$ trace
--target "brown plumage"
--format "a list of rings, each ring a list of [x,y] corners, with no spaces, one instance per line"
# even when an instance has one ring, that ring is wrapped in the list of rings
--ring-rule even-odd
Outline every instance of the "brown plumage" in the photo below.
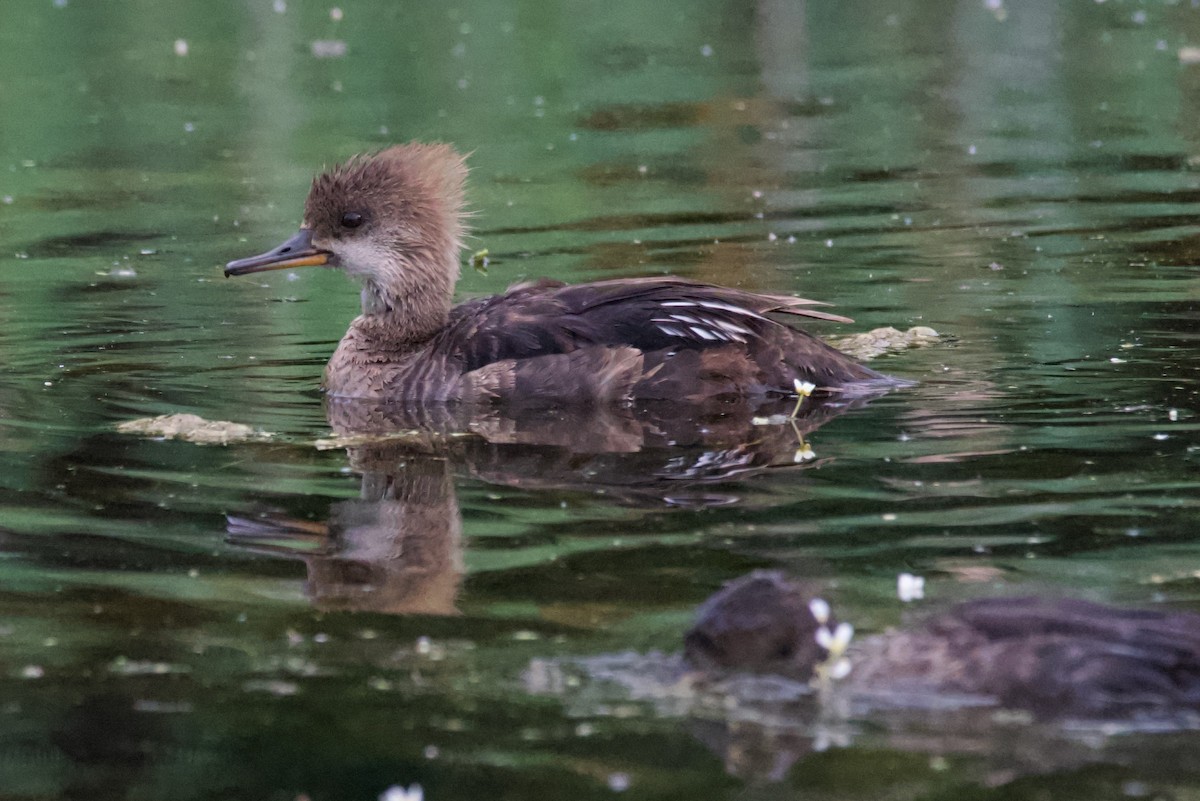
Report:
[[[981,696],[1005,707],[1025,709],[1042,718],[1122,719],[1200,711],[1200,615],[1182,612],[1126,609],[1073,599],[1057,600],[1029,597],[983,599],[962,603],[916,627],[867,638],[849,650],[852,669],[846,682],[853,691],[914,697],[949,693]],[[733,581],[706,602],[685,639],[686,657],[697,667],[768,671],[807,679],[828,653],[814,644],[818,623],[809,607],[813,591],[773,571],[760,571]]]
[[[807,333],[767,316],[774,314],[847,322],[847,318],[813,309],[817,302],[789,296],[760,294],[673,278],[622,279],[572,286],[546,280],[518,284],[501,295],[451,307],[463,234],[464,159],[447,146],[414,143],[353,159],[314,179],[300,233],[271,252],[227,264],[226,275],[310,265],[335,265],[363,280],[362,315],[354,320],[326,367],[324,386],[331,395],[389,400],[437,401],[446,400],[565,403],[667,399],[694,401],[726,395],[741,397],[793,393],[797,379],[829,391],[889,381]]]

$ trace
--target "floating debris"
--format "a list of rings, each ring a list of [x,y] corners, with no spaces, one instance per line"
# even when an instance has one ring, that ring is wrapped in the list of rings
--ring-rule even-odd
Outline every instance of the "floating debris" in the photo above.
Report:
[[[932,344],[938,340],[939,334],[932,328],[925,326],[915,326],[903,332],[893,327],[882,327],[864,333],[827,339],[828,344],[855,358],[862,360],[869,360],[884,354]]]
[[[158,438],[178,439],[199,444],[219,444],[224,445],[242,442],[270,440],[273,434],[246,425],[224,421],[210,421],[193,414],[168,414],[156,417],[136,419],[118,424],[117,430],[122,433]]]
[[[474,253],[470,258],[470,262],[472,267],[481,274],[487,275],[487,267],[489,263],[489,250],[485,248]]]

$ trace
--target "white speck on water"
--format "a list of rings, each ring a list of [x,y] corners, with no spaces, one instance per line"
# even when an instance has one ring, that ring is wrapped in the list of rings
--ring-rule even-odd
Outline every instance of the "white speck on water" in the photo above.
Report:
[[[648,173],[648,165],[638,165],[637,170],[638,174],[644,175]]]
[[[465,90],[469,86],[469,82],[467,78],[461,78],[456,81],[457,88],[461,90]]]
[[[273,5],[273,9],[276,13],[281,14],[285,13],[287,9],[287,5],[286,0],[274,0]]]
[[[776,241],[778,237],[777,236],[774,232],[770,232],[767,237],[769,241]]]
[[[885,521],[893,521],[897,520],[897,514],[893,513],[883,513],[880,518]]]
[[[1126,363],[1126,360],[1116,357],[1110,357],[1109,362],[1115,364],[1121,364]]]
[[[184,39],[178,39],[174,41],[174,54],[180,57],[187,56],[189,51],[189,47],[188,42]]]
[[[714,51],[711,45],[705,43],[700,49],[701,55],[706,58],[713,56]]]
[[[344,16],[343,10],[339,7],[332,7],[329,12],[330,19],[335,22],[341,22]]]
[[[472,27],[469,22],[462,22],[459,27],[459,33],[462,35],[470,35],[472,32]]]
[[[630,776],[625,773],[617,772],[609,775],[607,781],[608,787],[615,792],[623,792],[629,789],[631,785]]]
[[[834,243],[832,239],[828,239],[824,241],[827,248],[832,248]]]
[[[14,201],[14,197],[10,195],[6,195],[2,198],[4,205],[11,205]]]
[[[389,135],[389,128],[385,125],[381,125],[379,129],[379,133],[381,136],[385,136]]]
[[[794,244],[797,240],[795,236],[793,235],[789,235],[786,240],[789,244]]]
[[[183,130],[188,133],[194,132],[195,126],[193,122],[185,122],[183,126]]]
[[[465,56],[467,50],[465,42],[458,42],[451,50],[451,55],[457,58],[461,58]]]
[[[763,196],[763,191],[757,189],[752,191],[752,197],[756,199],[761,199]]]
[[[339,93],[343,91],[343,85],[341,81],[334,81],[331,86],[332,91]]]
[[[1173,422],[1179,420],[1179,411],[1173,408],[1168,410],[1168,419]]]
[[[54,7],[59,8],[65,8],[68,4],[68,0],[53,0]]]
[[[423,750],[423,755],[426,759],[431,760],[438,758],[440,754],[440,749],[435,745],[427,745]]]
[[[39,679],[44,677],[45,673],[45,669],[39,665],[34,665],[26,665],[21,671],[21,677],[27,679]]]
[[[545,98],[541,95],[533,97],[533,104],[539,107],[544,106],[545,102]]]
[[[1165,433],[1157,433],[1153,435],[1153,439],[1157,441],[1163,441],[1169,439],[1169,435]]]
[[[1131,19],[1135,24],[1140,25],[1144,24],[1147,20],[1147,13],[1143,10],[1137,10],[1131,14]]]
[[[977,154],[977,147],[973,144],[968,146],[967,151],[968,154],[973,156]]]
[[[345,55],[347,51],[346,41],[333,39],[327,39],[325,40],[315,40],[311,43],[310,48],[311,54],[316,58],[339,58]]]

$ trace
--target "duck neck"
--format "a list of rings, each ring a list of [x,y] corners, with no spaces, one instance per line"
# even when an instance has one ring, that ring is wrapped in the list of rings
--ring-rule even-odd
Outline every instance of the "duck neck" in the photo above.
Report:
[[[399,277],[398,281],[365,280],[361,294],[362,314],[373,338],[381,349],[400,350],[426,341],[447,325],[457,270],[457,259],[453,258],[450,269],[444,266],[432,270],[430,264],[399,264],[395,270],[388,271],[388,275]]]

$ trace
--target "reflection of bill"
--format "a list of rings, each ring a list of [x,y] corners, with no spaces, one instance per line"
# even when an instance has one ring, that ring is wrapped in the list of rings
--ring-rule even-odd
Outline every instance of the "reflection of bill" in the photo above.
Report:
[[[254,517],[228,517],[228,534],[233,543],[256,550],[292,556],[304,560],[309,575],[305,590],[315,606],[324,610],[353,610],[405,614],[453,614],[462,572],[461,520],[448,463],[443,458],[406,458],[402,453],[373,450],[373,470],[363,473],[361,499],[334,503],[326,524],[267,514]]]
[[[833,396],[807,398],[794,418],[795,401],[785,397],[757,407],[742,401],[629,407],[611,405],[570,410],[516,410],[497,407],[427,406],[418,409],[353,401],[329,401],[326,411],[336,438],[330,443],[346,448],[351,468],[363,476],[360,499],[332,504],[327,522],[318,523],[273,513],[227,517],[229,540],[238,546],[304,560],[308,573],[306,592],[316,607],[404,614],[455,614],[457,593],[463,577],[462,524],[452,476],[458,469],[488,483],[527,489],[601,489],[617,502],[639,505],[714,506],[737,502],[739,497],[722,484],[767,470],[818,465],[806,437],[826,422],[869,399],[861,395],[842,401]]]

